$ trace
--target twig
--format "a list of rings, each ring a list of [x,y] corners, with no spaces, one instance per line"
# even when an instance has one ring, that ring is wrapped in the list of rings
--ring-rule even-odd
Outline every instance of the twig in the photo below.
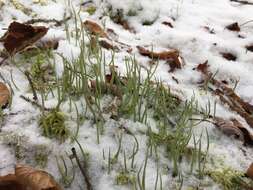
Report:
[[[90,181],[89,177],[87,173],[84,169],[85,168],[87,167],[85,167],[83,168],[79,159],[76,152],[75,148],[74,147],[70,150],[72,150],[73,155],[72,155],[75,159],[78,165],[79,169],[80,169],[83,176],[84,176],[87,187],[88,190],[93,190],[93,188]]]
[[[45,109],[43,110],[49,111],[53,109],[50,108],[46,108],[41,105],[37,102],[33,100],[29,99],[29,98],[22,95],[20,95],[20,99],[21,98],[26,101],[37,107],[42,110]]]
[[[246,5],[253,5],[253,3],[247,1],[241,0],[230,0],[231,2],[235,2]]]
[[[64,23],[68,21],[70,18],[71,20],[71,16],[67,17],[62,20],[50,19],[32,19],[25,22],[24,24],[34,24],[39,22],[40,23],[55,23],[55,26],[60,26]]]
[[[25,73],[24,73],[28,80],[31,88],[32,90],[33,96],[33,100],[37,101],[38,99],[38,97],[35,89],[31,78],[30,75],[29,71],[25,71]]]

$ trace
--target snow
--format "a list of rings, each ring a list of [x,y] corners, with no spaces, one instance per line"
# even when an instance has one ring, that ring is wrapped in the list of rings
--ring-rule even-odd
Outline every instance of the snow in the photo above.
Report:
[[[93,16],[81,11],[80,16],[83,21],[89,19],[114,30],[117,35],[117,40],[134,48],[132,53],[140,64],[148,68],[148,58],[138,55],[137,45],[153,47],[154,51],[173,49],[178,49],[185,62],[182,70],[177,70],[173,73],[169,73],[169,67],[164,61],[160,61],[154,77],[170,87],[177,94],[185,100],[190,100],[193,94],[203,108],[210,100],[212,107],[217,101],[216,114],[226,119],[233,117],[239,120],[248,130],[253,131],[239,115],[231,111],[228,107],[221,104],[217,98],[198,88],[198,83],[201,78],[200,73],[192,69],[207,60],[213,73],[217,72],[216,79],[227,80],[232,87],[236,80],[240,80],[235,92],[246,101],[253,104],[253,53],[245,51],[245,46],[253,43],[253,23],[242,26],[242,30],[238,33],[226,30],[226,26],[234,22],[245,23],[253,18],[252,5],[240,5],[232,3],[227,0],[149,0],[94,0],[97,10]],[[47,165],[44,169],[50,173],[59,181],[61,177],[56,162],[55,156],[70,154],[71,147],[76,147],[80,156],[80,151],[76,143],[68,140],[62,144],[55,140],[43,137],[38,126],[38,119],[41,114],[40,110],[23,100],[19,96],[32,97],[27,80],[21,71],[15,66],[10,63],[0,67],[0,72],[7,80],[11,81],[10,71],[13,71],[12,75],[18,90],[12,85],[14,92],[11,109],[3,112],[7,115],[0,129],[0,175],[8,174],[16,163],[21,161],[16,159],[14,150],[4,140],[3,136],[8,133],[23,139],[22,147],[29,150],[23,153],[33,152],[39,144],[45,146],[50,152]],[[97,190],[104,189],[112,190],[123,189],[131,189],[130,186],[121,186],[116,184],[115,178],[123,166],[123,151],[120,152],[120,162],[112,166],[111,174],[107,173],[109,149],[112,157],[116,152],[119,145],[118,137],[121,132],[120,127],[122,126],[134,133],[139,143],[139,150],[135,160],[137,171],[144,163],[147,147],[147,138],[145,134],[150,126],[153,132],[157,130],[151,118],[148,122],[149,126],[126,119],[116,121],[109,119],[105,122],[103,134],[98,145],[96,135],[96,125],[87,119],[79,128],[78,140],[89,155],[89,173],[92,183]],[[244,172],[253,161],[253,147],[244,147],[241,142],[226,136],[212,125],[205,122],[193,129],[198,138],[205,127],[209,133],[210,143],[209,154],[222,160],[225,165]],[[62,20],[65,12],[71,9],[66,1],[60,0],[48,0],[46,5],[34,4],[32,0],[19,1],[33,11],[36,18]],[[161,166],[159,172],[163,181],[163,188],[175,189],[176,179],[168,175],[167,165],[172,166],[172,163],[165,158],[160,149],[161,155],[158,164],[153,156],[148,161],[146,175],[146,190],[153,190],[157,173],[157,165]],[[63,26],[59,27],[48,24],[50,30],[44,38],[49,39],[53,37],[60,39],[58,48],[55,52],[63,55],[68,60],[76,59],[80,53],[80,49],[76,44],[74,38],[68,41]],[[23,22],[33,18],[14,8],[10,1],[4,1],[5,5],[1,8],[0,17],[0,35],[4,34],[9,24],[14,18],[18,21]],[[122,9],[125,14],[132,10],[137,14],[133,16],[126,16],[127,20],[137,33],[132,33],[115,24],[107,15],[100,19],[101,15],[111,6],[113,10]],[[70,118],[76,118],[75,112],[69,110],[69,105],[67,101],[61,107],[68,117],[69,129],[72,132],[76,131],[77,123]],[[132,152],[135,141],[131,135],[123,134],[122,150],[129,156]],[[76,176],[71,186],[65,189],[77,190],[84,187],[84,180],[77,166],[75,166]],[[119,72],[123,75],[126,71],[123,59],[130,54],[120,50],[115,56],[115,63],[119,68]],[[56,72],[60,78],[63,71],[62,57],[56,55]],[[231,52],[237,56],[237,61],[229,61],[221,57],[220,52]],[[58,102],[53,97],[45,102],[46,107],[53,107]],[[85,1],[73,0],[71,2],[75,11],[79,11],[79,5]],[[197,183],[196,178],[185,179],[185,187]],[[69,22],[68,30],[73,33],[75,29],[73,17]],[[107,63],[111,61],[111,51],[104,51]],[[154,24],[143,27],[142,22],[155,20]],[[214,30],[215,34],[211,34],[204,29],[205,25]],[[208,189],[221,189],[217,184],[212,184]],[[174,28],[163,25],[164,21],[171,22]],[[22,163],[35,163],[27,158],[23,158]],[[190,163],[182,162],[182,168],[188,168]],[[203,138],[203,147],[207,146],[206,138]],[[78,110],[82,110],[81,102],[78,102]],[[172,76],[178,79],[179,84],[172,80]],[[245,39],[238,38],[238,34],[243,35]],[[67,160],[68,166],[71,167],[71,163]],[[130,159],[127,164],[130,168]],[[103,156],[103,150],[105,154],[105,160]],[[191,140],[190,145],[194,145]]]

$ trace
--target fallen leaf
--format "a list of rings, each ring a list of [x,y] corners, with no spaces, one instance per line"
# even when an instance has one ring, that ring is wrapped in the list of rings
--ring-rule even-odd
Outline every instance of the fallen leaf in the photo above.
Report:
[[[246,46],[246,49],[251,52],[253,52],[253,45],[250,45]]]
[[[10,56],[12,56],[28,47],[32,45],[39,40],[47,33],[48,30],[49,29],[43,26],[33,26],[16,22],[14,22],[16,21],[12,22],[8,28],[7,32],[5,33],[3,37],[1,37],[0,42],[3,42],[6,50]]]
[[[13,174],[9,174],[5,176],[0,176],[0,190],[26,190],[26,188],[20,184],[17,180],[16,176]]]
[[[208,65],[208,60],[207,60],[203,63],[199,64],[196,68],[196,70],[200,72],[205,74],[208,73],[209,63]]]
[[[144,48],[140,46],[137,46],[137,48],[140,54],[144,56],[146,56],[152,59],[155,59],[166,60],[167,62],[170,66],[170,71],[168,72],[172,72],[176,69],[180,69],[182,68],[182,64],[180,59],[179,52],[178,50],[174,50],[158,52],[154,52]]]
[[[215,34],[215,33],[214,29],[209,28],[211,27],[206,26],[202,27],[211,34]]]
[[[253,163],[252,163],[247,170],[246,175],[247,173],[247,176],[253,180]]]
[[[0,104],[1,108],[5,108],[8,104],[10,97],[10,92],[6,85],[4,83],[0,82]]]
[[[27,188],[28,190],[29,188],[32,190],[61,190],[60,186],[58,185],[51,175],[46,172],[42,170],[37,170],[29,166],[23,165],[17,165],[15,169],[15,174],[17,178],[17,181]]]
[[[226,26],[226,29],[231,30],[229,31],[234,31],[239,32],[241,30],[239,25],[236,21],[235,23],[233,23],[229,25]]]
[[[164,21],[163,23],[162,21],[162,24],[170,27],[170,28],[174,28],[172,24],[171,23],[171,22]]]
[[[229,136],[233,136],[238,139],[242,141],[244,141],[244,137],[243,134],[240,129],[236,126],[234,124],[231,120],[226,120],[222,118],[218,117],[217,117],[213,120],[215,121],[215,125],[225,134]]]
[[[224,58],[230,61],[236,61],[237,59],[237,57],[231,53],[223,52],[220,53],[223,57]]]
[[[118,47],[111,44],[107,41],[105,40],[100,40],[99,42],[100,46],[108,50],[113,50],[117,51],[120,49]]]
[[[53,178],[51,175],[46,172],[42,170],[37,170],[29,166],[25,165],[16,165],[15,170],[15,174],[11,174],[4,176],[0,176],[0,189],[3,190],[54,190],[62,190],[61,188]]]
[[[93,35],[95,35],[99,37],[106,38],[108,37],[106,33],[102,28],[101,26],[94,22],[87,20],[83,23],[84,26],[88,31],[90,33]]]
[[[35,44],[36,47],[43,50],[51,49],[56,50],[58,48],[59,44],[59,39],[52,39],[50,40],[40,41]]]
[[[169,64],[170,68],[169,72],[173,72],[177,69],[181,69],[182,67],[181,60],[180,62],[180,57],[176,57],[168,59],[167,63]]]

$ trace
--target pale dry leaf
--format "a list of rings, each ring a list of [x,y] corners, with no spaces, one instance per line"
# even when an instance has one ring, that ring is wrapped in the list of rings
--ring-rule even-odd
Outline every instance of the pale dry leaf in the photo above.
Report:
[[[2,108],[6,107],[9,101],[10,97],[10,92],[6,85],[4,83],[0,82],[0,107]]]
[[[15,174],[19,183],[20,183],[26,187],[28,187],[32,190],[62,190],[61,188],[50,174],[42,170],[37,170],[29,166],[23,165],[16,165],[15,172]]]

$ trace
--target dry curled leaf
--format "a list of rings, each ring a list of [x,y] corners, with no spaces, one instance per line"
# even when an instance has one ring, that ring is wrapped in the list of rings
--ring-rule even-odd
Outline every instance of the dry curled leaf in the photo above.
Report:
[[[102,28],[101,26],[94,22],[87,20],[83,23],[84,27],[88,30],[87,31],[93,35],[95,35],[99,37],[106,38],[108,37],[106,33]]]
[[[229,25],[226,26],[226,29],[231,30],[229,31],[234,31],[239,32],[241,30],[239,25],[236,21],[235,23],[233,23]]]
[[[5,33],[3,37],[1,37],[0,42],[4,42],[4,46],[9,55],[13,55],[19,52],[32,45],[39,40],[47,33],[48,29],[48,28],[41,26],[33,26],[16,22],[12,22],[8,28],[7,32]]]
[[[237,59],[237,57],[231,53],[223,52],[220,53],[223,57],[224,58],[230,61],[236,61]]]
[[[99,43],[100,46],[108,50],[113,50],[117,51],[120,49],[118,47],[113,45],[107,41],[105,40],[100,40]]]
[[[5,176],[0,176],[0,190],[26,190],[26,188],[20,184],[17,180],[16,176],[13,174],[9,174]]]
[[[6,85],[4,83],[0,82],[0,104],[1,108],[5,108],[8,104],[10,97],[10,92]]]
[[[171,22],[164,21],[163,23],[162,21],[162,24],[167,26],[171,28],[174,28],[172,24],[171,23]]]
[[[246,46],[246,49],[251,52],[253,52],[253,45],[250,45]]]
[[[62,190],[61,188],[53,178],[51,175],[46,172],[41,170],[37,170],[29,166],[23,165],[16,165],[15,170],[15,174],[10,174],[5,176],[1,176],[0,179],[0,189],[7,190],[57,190]]]
[[[51,175],[46,172],[41,170],[37,170],[29,166],[23,165],[17,165],[15,169],[15,174],[19,183],[20,183],[24,186],[31,189],[32,190],[61,190],[60,186],[57,183],[53,178]]]
[[[158,52],[154,52],[144,48],[140,46],[137,46],[137,48],[140,54],[144,56],[146,56],[152,59],[157,59],[166,60],[167,62],[170,66],[170,71],[168,72],[172,72],[176,69],[181,69],[182,67],[181,59],[179,55],[179,51],[178,50],[174,50]]]
[[[247,176],[253,180],[253,163],[252,163],[247,170],[246,175],[247,173]]]
[[[208,65],[208,60],[207,60],[203,63],[199,64],[196,68],[196,70],[204,74],[207,74],[208,73],[209,63]]]
[[[215,117],[214,119],[215,123],[216,126],[225,134],[229,136],[233,136],[244,143],[244,145],[248,145],[253,146],[253,136],[239,121],[234,118],[227,120],[224,119],[219,117]]]

